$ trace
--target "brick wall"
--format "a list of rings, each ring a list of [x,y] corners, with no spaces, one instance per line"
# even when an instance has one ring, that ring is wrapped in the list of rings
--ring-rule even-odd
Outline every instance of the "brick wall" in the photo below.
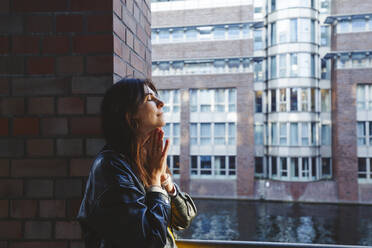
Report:
[[[132,75],[142,77],[151,76],[150,24],[150,1],[138,0],[32,0],[1,0],[0,5],[0,248],[35,247],[58,247],[69,248],[82,247],[80,228],[75,220],[92,158],[104,143],[100,135],[99,106],[103,92],[116,80],[123,76]]]

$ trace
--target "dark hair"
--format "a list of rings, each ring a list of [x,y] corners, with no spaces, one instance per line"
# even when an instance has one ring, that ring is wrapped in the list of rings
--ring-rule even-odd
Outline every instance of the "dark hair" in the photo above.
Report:
[[[132,119],[133,115],[137,113],[139,105],[140,105],[144,102],[145,94],[145,86],[147,86],[157,93],[157,91],[154,85],[150,79],[127,78],[123,78],[108,89],[105,94],[101,106],[101,122],[103,135],[108,145],[110,145],[114,150],[123,154],[130,164],[136,175],[141,179],[145,186],[148,186],[149,182],[149,175],[145,169],[140,149],[140,146],[136,130],[139,125],[138,121]]]

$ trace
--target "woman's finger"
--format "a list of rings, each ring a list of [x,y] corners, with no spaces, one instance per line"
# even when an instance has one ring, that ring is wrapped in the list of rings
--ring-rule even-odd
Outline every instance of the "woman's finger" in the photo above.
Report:
[[[162,157],[165,158],[167,157],[170,144],[170,142],[168,138],[165,142],[165,144],[164,149],[162,153]]]

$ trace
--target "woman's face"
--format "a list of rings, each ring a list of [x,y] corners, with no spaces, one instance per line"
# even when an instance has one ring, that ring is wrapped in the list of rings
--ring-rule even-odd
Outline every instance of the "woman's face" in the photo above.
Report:
[[[139,121],[139,132],[142,134],[147,134],[154,130],[154,129],[159,128],[165,125],[165,122],[163,114],[162,108],[165,104],[159,99],[158,99],[156,95],[152,89],[145,85],[145,96],[144,101],[138,108],[138,110],[134,118]]]

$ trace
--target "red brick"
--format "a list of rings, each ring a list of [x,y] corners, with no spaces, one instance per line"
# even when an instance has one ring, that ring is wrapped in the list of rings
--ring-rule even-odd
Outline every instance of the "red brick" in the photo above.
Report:
[[[59,98],[58,101],[58,113],[61,114],[83,114],[84,110],[85,102],[84,104],[84,99],[80,97],[65,97],[63,98]]]
[[[42,120],[42,134],[45,136],[64,135],[65,135],[68,133],[67,124],[67,119],[63,118],[46,118]]]
[[[10,179],[0,179],[0,197],[10,198],[11,197],[17,197],[22,196],[23,190],[23,184],[22,180]]]
[[[132,32],[128,30],[127,29],[126,36],[126,43],[132,50],[134,47],[134,36]]]
[[[38,54],[40,51],[40,38],[37,36],[13,36],[12,41],[12,49],[15,54]]]
[[[56,239],[81,239],[81,230],[78,222],[74,221],[70,221],[72,222],[56,222],[56,226],[55,235]]]
[[[150,38],[146,33],[145,31],[141,26],[137,25],[137,33],[136,31],[137,36],[142,43],[146,45],[147,45]]]
[[[76,242],[71,242],[71,244],[70,248],[85,248],[85,246],[84,242],[80,241],[81,242],[78,241],[74,241]]]
[[[113,0],[113,8],[114,12],[118,17],[119,15],[120,20],[122,17],[122,9],[123,3],[122,5],[121,0]]]
[[[140,72],[145,73],[145,62],[137,55],[133,53],[131,53],[131,64],[136,70]]]
[[[0,78],[0,95],[9,95],[9,81],[11,81],[7,78]]]
[[[69,93],[70,86],[71,82],[71,78],[67,77],[59,77],[55,78],[47,77],[33,78],[27,77],[29,78],[14,78],[12,81],[12,90],[13,95],[29,96],[54,95],[64,95]]]
[[[0,1],[0,13],[9,13],[10,9],[10,1],[8,0],[2,0],[4,1]]]
[[[30,157],[47,156],[53,156],[54,154],[54,144],[53,140],[49,139],[32,139],[26,141],[27,149],[27,153]]]
[[[1,56],[0,59],[0,74],[24,74],[24,57],[20,56]]]
[[[8,217],[9,201],[7,200],[0,200],[0,218]]]
[[[58,15],[56,18],[56,32],[82,32],[83,30],[83,17],[80,15]]]
[[[127,8],[123,8],[123,10],[122,19],[125,24],[131,31],[131,32],[135,33],[136,31],[136,21],[131,13],[134,13],[129,11],[128,10]],[[132,10],[130,11],[133,11],[133,7]]]
[[[92,159],[72,159],[70,165],[70,176],[81,176],[85,177],[89,175],[89,171],[93,161]]]
[[[115,35],[114,36],[114,52],[117,56],[122,57],[123,55],[122,41]]]
[[[71,130],[71,134],[84,135],[98,135],[101,133],[100,122],[100,118],[98,117],[77,117],[71,119],[70,124]]]
[[[15,98],[4,98],[0,99],[0,114],[3,115],[12,115],[10,116],[19,115],[23,115],[25,111],[24,110],[24,99],[22,98],[17,98],[13,97]]]
[[[9,122],[7,118],[0,118],[0,136],[8,136],[9,134],[9,127],[8,122]]]
[[[112,73],[113,71],[113,59],[112,55],[108,56],[88,56],[87,59],[87,72],[91,74],[97,74]]]
[[[39,119],[37,118],[26,117],[24,118],[15,118],[13,121],[13,134],[17,136],[30,135],[38,135],[39,133]]]
[[[114,73],[118,74],[119,76],[124,77],[127,75],[126,71],[127,67],[126,63],[121,59],[119,57],[115,56],[114,59]]]
[[[103,97],[87,97],[87,113],[90,114],[99,114],[100,112],[100,107]]]
[[[64,54],[69,52],[70,50],[70,38],[67,36],[48,36],[50,37],[45,37],[43,41],[43,53],[46,54]]]
[[[68,241],[54,242],[47,241],[49,242],[31,241],[27,242],[23,241],[21,242],[12,242],[9,247],[10,248],[52,248],[50,247],[57,248],[67,248],[68,246]]]
[[[28,180],[26,181],[25,182],[25,197],[34,199],[37,198],[51,198],[53,195],[53,181],[51,180]]]
[[[84,60],[82,56],[63,56],[65,57],[61,57],[57,58],[57,74],[82,74],[84,71]]]
[[[22,223],[18,221],[0,221],[0,239],[10,239],[21,238],[22,236]]]
[[[74,11],[94,11],[92,10],[101,11],[112,11],[112,1],[92,0],[71,0],[71,9]]]
[[[67,160],[61,159],[21,159],[17,160],[12,160],[11,170],[12,176],[21,177],[46,177],[53,176],[57,177],[62,176],[67,176]]]
[[[37,200],[12,200],[11,203],[11,217],[16,218],[31,218],[36,217],[37,213]]]
[[[35,98],[31,98],[29,99],[28,110],[29,114],[53,114],[54,112],[54,99],[51,97],[37,97]]]
[[[134,49],[135,51],[140,57],[145,58],[146,54],[146,48],[139,40],[135,38],[134,41]]]
[[[113,18],[113,28],[114,32],[121,40],[125,41],[126,35],[125,36],[126,29],[123,23],[119,18],[114,15]]]
[[[63,11],[67,11],[68,9],[68,1],[66,0],[47,0],[49,1],[41,0],[35,0],[31,1],[27,0],[13,0],[13,10],[16,12],[48,12]]]
[[[130,61],[130,57],[131,51],[130,47],[126,46],[128,45],[122,44],[122,51],[123,49],[122,57],[124,60],[125,61],[129,63]]]
[[[10,161],[6,159],[0,159],[0,177],[4,177],[9,176],[9,169]]]
[[[83,143],[81,139],[58,139],[57,142],[57,155],[60,156],[78,156],[82,155],[83,151]]]
[[[127,0],[125,1],[126,7],[126,9],[131,13],[133,13],[133,7],[134,3],[133,0]]]
[[[0,37],[0,54],[6,54],[10,53],[10,45],[9,47],[10,42],[9,37],[5,36],[1,36],[3,37]]]
[[[32,74],[53,74],[55,71],[55,58],[53,57],[29,57],[27,60],[27,73]]]
[[[25,234],[24,234],[26,239],[47,239],[51,238],[52,232],[52,224],[51,222],[41,221],[27,221],[25,225]]]
[[[26,23],[25,21],[26,27],[26,31],[35,33],[40,32],[46,33],[54,31],[53,30],[53,17],[48,15],[49,16],[26,16]]]
[[[73,51],[77,53],[104,53],[104,52],[108,53],[112,53],[113,49],[113,35],[111,34],[99,34],[95,35],[84,35],[76,36],[74,37],[73,46]]]
[[[41,200],[40,203],[40,217],[45,218],[62,218],[66,216],[65,211],[66,213],[66,204],[64,200]]]
[[[69,218],[75,218],[77,216],[81,203],[82,199],[70,199],[69,201],[68,199],[68,203],[67,216]]]
[[[83,194],[82,189],[83,189],[82,184],[82,179],[80,178],[67,178],[69,179],[64,179],[56,180],[55,185],[55,198],[60,199],[62,199],[81,198]]]
[[[112,32],[112,14],[108,15],[93,15],[87,16],[87,31],[90,32]]]

